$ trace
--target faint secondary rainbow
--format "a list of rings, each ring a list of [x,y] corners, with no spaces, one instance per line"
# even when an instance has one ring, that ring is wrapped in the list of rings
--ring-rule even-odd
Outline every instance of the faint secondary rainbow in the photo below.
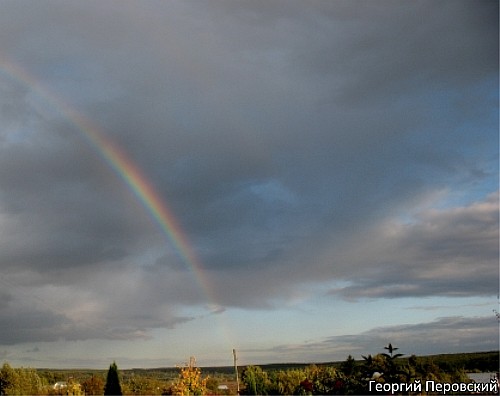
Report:
[[[49,89],[41,84],[36,78],[27,72],[20,66],[0,57],[0,70],[10,77],[21,83],[48,102],[51,106],[80,131],[82,135],[103,159],[124,182],[137,198],[153,219],[192,273],[213,310],[217,309],[218,305],[208,279],[204,273],[202,265],[187,239],[173,213],[145,175],[130,157],[115,143],[104,135],[95,123],[67,104]]]

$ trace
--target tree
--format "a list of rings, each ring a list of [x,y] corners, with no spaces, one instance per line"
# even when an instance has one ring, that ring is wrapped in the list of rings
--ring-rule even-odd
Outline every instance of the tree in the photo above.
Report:
[[[350,355],[349,355],[347,359],[343,362],[342,363],[340,367],[341,371],[347,376],[352,376],[355,374],[356,368],[356,363],[354,358]]]
[[[207,384],[208,377],[204,378],[201,377],[201,370],[196,365],[195,357],[191,357],[189,364],[184,367],[180,368],[180,372],[179,377],[177,381],[172,387],[172,393],[175,395],[202,395],[206,393],[207,388],[206,384]]]
[[[107,375],[106,383],[104,389],[104,395],[122,395],[122,391],[118,374],[118,370],[117,366],[114,361],[110,366]]]
[[[306,375],[304,370],[294,369],[284,371],[282,370],[275,372],[270,372],[269,378],[271,383],[268,389],[270,394],[283,395],[295,395],[301,391],[301,383],[306,379]]]
[[[384,353],[380,355],[385,359],[384,370],[384,377],[387,382],[395,383],[402,382],[406,380],[408,382],[410,378],[408,377],[409,373],[402,370],[398,367],[396,360],[404,355],[400,353],[394,353],[395,349],[396,350],[400,348],[393,347],[391,343],[383,349],[387,349],[390,354]]]
[[[345,389],[346,378],[344,374],[333,367],[327,366],[320,366],[312,365],[305,369],[307,378],[312,385],[312,395],[319,395],[346,394]]]
[[[42,383],[40,378],[34,369],[28,368],[12,368],[8,363],[4,363],[0,371],[0,395],[21,395],[38,394],[41,388]]]
[[[66,391],[65,395],[75,396],[79,396],[83,395],[82,388],[81,384],[78,382],[72,377],[71,376],[68,380]]]
[[[7,363],[4,363],[0,372],[0,395],[6,395],[12,392],[12,389],[17,386],[18,380],[18,376],[14,369]]]
[[[210,394],[218,394],[216,393],[220,390],[218,388],[219,384],[219,380],[215,378],[211,377],[209,377],[206,383],[206,387]]]
[[[242,379],[245,385],[246,389],[245,394],[252,395],[267,395],[270,382],[267,373],[263,371],[261,367],[251,365],[247,366],[243,372]]]
[[[86,395],[103,395],[104,385],[103,379],[100,376],[92,375],[92,376],[84,381],[82,385],[84,391]]]

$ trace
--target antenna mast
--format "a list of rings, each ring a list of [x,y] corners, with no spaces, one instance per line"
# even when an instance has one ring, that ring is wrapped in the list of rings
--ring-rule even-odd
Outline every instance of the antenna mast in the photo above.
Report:
[[[235,372],[237,385],[237,395],[239,395],[240,394],[239,379],[237,364],[237,358],[236,351],[237,350],[233,349],[233,356]]]

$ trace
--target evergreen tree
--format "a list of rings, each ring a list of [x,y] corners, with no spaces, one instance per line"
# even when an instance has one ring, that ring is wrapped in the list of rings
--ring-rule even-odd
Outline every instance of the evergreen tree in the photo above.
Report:
[[[352,376],[355,374],[356,370],[356,363],[354,358],[350,355],[349,355],[347,359],[341,364],[340,368],[343,373],[347,376]]]
[[[118,370],[117,366],[114,361],[110,366],[107,376],[106,383],[104,389],[104,395],[122,395],[122,392],[118,374]]]

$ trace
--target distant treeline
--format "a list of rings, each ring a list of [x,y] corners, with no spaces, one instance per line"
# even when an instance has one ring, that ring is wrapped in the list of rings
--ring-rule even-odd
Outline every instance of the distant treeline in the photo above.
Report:
[[[445,371],[453,371],[458,369],[462,369],[468,372],[497,372],[500,366],[499,351],[445,354],[418,356],[421,361],[432,362]],[[120,370],[123,376],[146,376],[175,378],[178,374],[178,368],[174,367],[162,367],[160,368],[137,368]],[[265,371],[275,371],[293,369],[303,369],[313,364],[319,367],[324,366],[332,366],[338,368],[342,365],[343,361],[333,361],[329,362],[295,363],[256,364]],[[53,378],[54,382],[60,381],[69,376],[80,376],[77,374],[105,374],[107,369],[98,370],[72,369],[38,369],[38,371]],[[234,366],[200,366],[204,374],[211,375],[229,375],[234,373]],[[406,364],[410,356],[397,358],[397,363]],[[354,359],[361,364],[364,359]],[[241,365],[241,370],[245,367]]]
[[[443,354],[423,356],[418,356],[419,360],[423,362],[432,362],[444,371],[450,372],[461,369],[467,372],[497,372],[500,366],[499,351],[490,351],[486,352],[463,353],[447,354]],[[340,368],[344,361],[331,361],[333,362],[311,363],[287,363],[265,364],[257,365],[267,372],[294,369],[304,369],[312,364],[319,367],[326,366]],[[229,374],[234,372],[234,367],[229,366],[223,367],[202,367],[204,373],[214,373]],[[410,356],[397,358],[396,361],[400,364],[407,364]],[[359,363],[363,362],[363,359],[354,359]],[[158,369],[161,370],[173,370],[175,373],[175,369]]]
[[[421,360],[426,361],[424,360],[432,361],[444,371],[451,371],[459,369],[462,369],[467,372],[498,372],[500,367],[499,356],[499,351],[492,351],[488,352],[464,353],[435,355],[431,356],[420,357]]]

